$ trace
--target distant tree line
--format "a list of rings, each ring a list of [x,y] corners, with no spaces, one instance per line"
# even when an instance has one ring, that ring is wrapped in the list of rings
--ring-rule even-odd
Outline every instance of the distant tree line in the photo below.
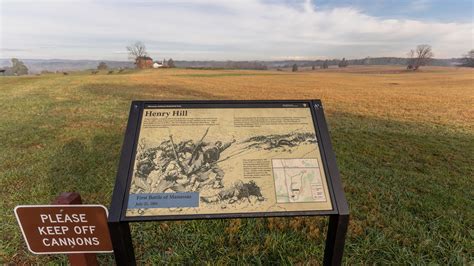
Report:
[[[367,57],[359,59],[345,59],[305,60],[258,61],[175,61],[171,58],[165,62],[166,67],[200,68],[239,69],[246,69],[265,70],[269,68],[288,68],[293,70],[293,66],[296,64],[296,72],[300,68],[310,67],[313,70],[317,68],[326,69],[332,67],[345,67],[349,65],[404,65],[412,69],[423,65],[438,66],[451,66],[474,67],[474,49],[472,49],[458,58],[444,59],[438,59],[434,58],[430,48],[427,52],[426,49],[416,50],[422,46],[409,52],[407,58],[395,57]],[[26,75],[32,73],[49,73],[69,71],[75,71],[87,69],[93,69],[101,70],[133,67],[133,63],[117,61],[73,60],[20,60],[16,58],[9,59],[0,59],[0,76],[5,75]],[[145,44],[138,42],[127,47],[130,56],[136,64],[138,57],[143,56],[147,54]],[[418,57],[422,54],[422,58]]]
[[[264,62],[258,61],[173,61],[173,64],[175,67],[186,68],[213,69],[239,69],[260,70],[267,70],[268,66]],[[167,64],[169,65],[169,61]]]
[[[313,60],[295,60],[273,61],[174,61],[176,67],[187,68],[205,68],[228,69],[247,69],[264,70],[272,68],[279,68],[281,69],[286,68],[292,70],[294,64],[297,64],[298,68],[319,68],[323,69],[335,67],[344,67],[354,65],[395,65],[406,66],[410,58],[392,57],[366,57],[359,59],[335,59]],[[461,65],[466,62],[470,61],[465,58],[440,59],[432,58],[425,64],[432,66],[452,66]]]
[[[342,59],[330,59],[326,60],[297,60],[276,61],[264,62],[268,67],[275,68],[291,68],[293,64],[297,63],[299,67],[306,67],[325,68],[325,64],[329,67],[338,67]],[[347,65],[395,65],[406,66],[410,58],[392,57],[366,57],[359,59],[346,59]],[[433,58],[425,65],[434,66],[451,66],[462,65],[467,60],[465,56],[464,58],[440,59]]]
[[[348,66],[349,65],[347,60],[344,57],[342,60],[338,61],[337,66],[340,68],[344,68]],[[329,67],[329,60],[324,60],[322,64],[318,67],[321,69],[328,69]],[[297,72],[298,70],[299,65],[296,63],[295,62],[292,66],[292,72]],[[316,66],[316,65],[314,62],[313,65],[311,67],[312,70],[315,70]]]
[[[223,68],[232,69],[245,69],[262,70],[266,70],[267,68],[267,66],[263,64],[256,61],[226,61],[223,67]]]

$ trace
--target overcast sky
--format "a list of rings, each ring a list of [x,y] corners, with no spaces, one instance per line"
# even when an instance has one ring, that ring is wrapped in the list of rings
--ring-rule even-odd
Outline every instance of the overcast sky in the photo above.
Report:
[[[279,0],[208,0],[198,1],[178,0],[158,1],[106,0],[100,1],[78,0],[0,0],[0,58],[47,59],[71,59],[128,60],[125,46],[135,41],[144,41],[151,57],[158,59],[171,57],[176,60],[256,60],[354,58],[385,56],[404,57],[409,50],[419,44],[431,44],[436,58],[459,57],[474,47],[473,0],[325,0],[301,1]]]

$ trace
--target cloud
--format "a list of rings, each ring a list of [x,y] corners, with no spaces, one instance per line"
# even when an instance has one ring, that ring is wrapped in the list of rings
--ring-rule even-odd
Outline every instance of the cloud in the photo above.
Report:
[[[219,1],[215,0],[195,1],[176,0],[178,1],[102,2],[77,2],[37,1],[26,4],[21,2],[4,2],[2,10],[0,57],[20,56],[26,58],[60,58],[127,59],[126,53],[120,53],[130,43],[137,40],[144,41],[153,57],[198,60],[208,59],[221,60],[268,60],[280,58],[331,58],[335,57],[358,58],[368,56],[404,56],[409,49],[421,43],[431,44],[437,57],[457,57],[473,47],[473,25],[469,23],[449,23],[422,21],[413,19],[384,19],[368,15],[357,9],[345,8],[320,9],[308,0],[290,4],[272,1],[240,0]],[[22,53],[6,50],[2,47],[30,50]]]

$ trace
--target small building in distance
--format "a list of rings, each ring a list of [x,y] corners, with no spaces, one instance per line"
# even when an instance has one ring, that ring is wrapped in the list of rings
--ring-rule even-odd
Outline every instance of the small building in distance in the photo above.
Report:
[[[140,69],[152,68],[153,66],[153,61],[151,57],[145,56],[140,56],[142,57],[137,57],[135,61],[136,67]]]
[[[163,61],[159,62],[160,61],[155,61],[153,64],[153,68],[157,68],[168,67],[167,63],[166,65],[166,61],[164,58]]]
[[[162,62],[156,61],[153,63],[153,68],[158,69],[156,68],[161,68],[166,67],[166,62],[164,59]]]

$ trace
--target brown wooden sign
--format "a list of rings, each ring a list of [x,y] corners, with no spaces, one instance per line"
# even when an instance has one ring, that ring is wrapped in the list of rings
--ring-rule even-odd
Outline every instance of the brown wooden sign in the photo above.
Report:
[[[101,205],[24,205],[15,207],[15,214],[29,249],[32,253],[39,254],[91,253],[113,252],[107,222],[107,209]]]

